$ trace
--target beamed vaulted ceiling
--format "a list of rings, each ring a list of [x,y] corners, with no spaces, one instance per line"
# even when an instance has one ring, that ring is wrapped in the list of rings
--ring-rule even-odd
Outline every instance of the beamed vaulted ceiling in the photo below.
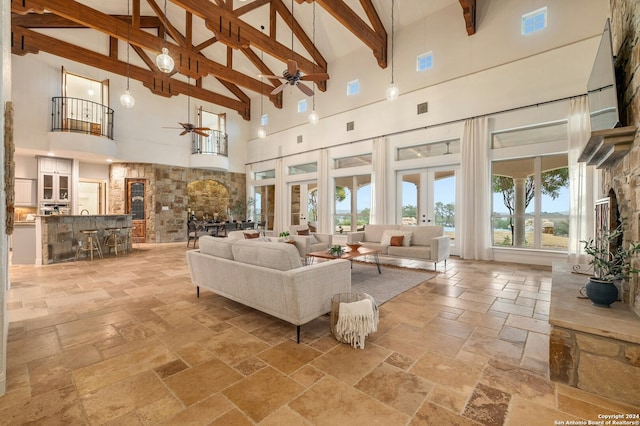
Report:
[[[390,28],[390,0],[314,0],[285,0],[168,0],[167,4],[162,0],[11,0],[12,16],[12,54],[23,55],[44,52],[101,69],[139,81],[154,94],[167,97],[183,94],[237,111],[246,120],[250,120],[251,104],[247,91],[263,94],[278,108],[282,108],[283,94],[269,95],[282,82],[276,78],[262,78],[258,75],[281,75],[288,59],[294,59],[303,74],[330,73],[328,58],[335,59],[346,49],[364,46],[371,51],[379,68],[387,68],[387,32],[384,25]],[[408,20],[431,13],[450,4],[452,0],[420,0],[420,9],[407,11]],[[468,35],[475,34],[475,0],[459,0]],[[155,58],[165,45],[176,64],[172,74],[164,74],[156,67]],[[330,80],[316,82],[315,90],[326,91]],[[127,61],[127,41],[130,47],[129,67]]]

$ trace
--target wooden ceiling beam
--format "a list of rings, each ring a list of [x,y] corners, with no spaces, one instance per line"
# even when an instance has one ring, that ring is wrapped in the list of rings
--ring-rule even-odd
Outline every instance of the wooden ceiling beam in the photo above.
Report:
[[[164,14],[164,12],[157,3],[153,0],[147,0],[147,2],[157,16],[161,22],[161,28],[165,28],[162,34],[157,35],[164,40],[164,31],[175,41],[183,48],[188,48],[189,46],[186,42],[185,37],[175,28]]]
[[[12,11],[18,13],[41,12],[44,8],[63,17],[124,41],[128,39],[131,44],[155,52],[159,52],[165,44],[176,63],[176,68],[181,74],[195,78],[209,74],[253,91],[260,93],[268,90],[269,86],[258,80],[232,70],[225,66],[183,47],[164,41],[160,38],[139,29],[131,28],[129,32],[127,23],[95,10],[73,0],[24,0],[20,2],[12,2]],[[110,69],[99,66],[97,67],[103,69]]]
[[[117,74],[127,77],[127,63],[74,45],[16,25],[12,25],[12,40],[20,40],[21,44],[13,43],[12,48],[12,53],[20,55],[39,50],[80,63],[100,69],[105,69]],[[147,87],[151,89],[157,94],[165,96],[174,96],[180,94],[184,94],[237,111],[246,120],[250,120],[251,103],[227,97],[201,88],[196,88],[176,79],[172,79],[166,74],[151,71],[129,64],[129,78],[142,82]],[[25,50],[21,50],[21,46],[26,46]]]
[[[465,22],[467,33],[470,36],[476,33],[476,0],[459,0],[463,11],[463,15]]]
[[[383,27],[379,23],[377,30],[375,27],[379,18],[372,21],[373,29],[365,22],[342,0],[314,0],[321,6],[346,28],[350,31],[368,47],[371,49],[381,68],[387,68],[387,34]],[[377,13],[370,2],[363,2],[367,15]]]
[[[234,10],[234,14],[239,17],[258,8],[267,4],[271,3],[272,0],[255,0],[252,2],[239,7]]]
[[[39,28],[62,29],[70,29],[87,28],[87,26],[57,15],[52,13],[39,14],[33,13],[22,15],[15,13],[11,13],[11,22],[25,28]],[[133,26],[137,28],[159,28],[162,24],[158,18],[154,16],[139,16],[137,25],[133,19]],[[124,15],[110,15],[127,23],[131,20],[131,17]]]
[[[214,5],[208,0],[169,0],[173,3],[204,19],[207,27],[214,32],[219,41],[238,49],[251,45],[285,62],[292,58],[291,48],[276,41],[274,37],[267,36],[257,29],[245,23],[232,12]],[[317,72],[326,72],[326,68],[321,67],[299,54],[293,52],[293,59],[298,63],[298,67],[305,73],[311,73],[315,67]]]

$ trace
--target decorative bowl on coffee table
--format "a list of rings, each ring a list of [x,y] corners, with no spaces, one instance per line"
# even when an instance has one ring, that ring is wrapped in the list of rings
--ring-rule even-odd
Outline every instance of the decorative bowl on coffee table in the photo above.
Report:
[[[347,245],[352,251],[356,251],[363,245],[359,242],[354,242],[352,243],[347,243]]]

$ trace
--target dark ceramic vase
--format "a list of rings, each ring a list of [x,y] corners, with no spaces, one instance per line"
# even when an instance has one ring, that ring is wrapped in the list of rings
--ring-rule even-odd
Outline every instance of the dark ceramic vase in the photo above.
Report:
[[[618,299],[618,290],[614,282],[602,280],[595,278],[590,278],[585,287],[587,296],[591,301],[593,305],[603,307],[610,307],[609,305]]]

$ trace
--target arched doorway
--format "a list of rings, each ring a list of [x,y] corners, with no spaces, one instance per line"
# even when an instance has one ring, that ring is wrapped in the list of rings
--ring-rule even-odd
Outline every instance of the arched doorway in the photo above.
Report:
[[[222,184],[214,180],[201,180],[190,182],[187,186],[187,196],[188,198],[187,207],[196,218],[201,219],[211,219],[223,221],[228,220],[228,211],[231,197],[227,188]]]

